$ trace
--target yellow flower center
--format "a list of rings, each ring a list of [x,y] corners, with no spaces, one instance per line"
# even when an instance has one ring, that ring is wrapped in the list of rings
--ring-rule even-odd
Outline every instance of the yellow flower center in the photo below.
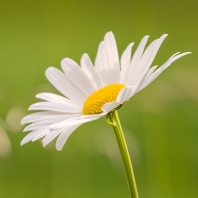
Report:
[[[86,115],[95,114],[97,114],[102,113],[102,109],[101,109],[104,104],[110,102],[116,101],[118,95],[121,89],[125,87],[123,84],[110,84],[96,91],[90,95],[89,95],[85,101],[83,106],[82,113]]]

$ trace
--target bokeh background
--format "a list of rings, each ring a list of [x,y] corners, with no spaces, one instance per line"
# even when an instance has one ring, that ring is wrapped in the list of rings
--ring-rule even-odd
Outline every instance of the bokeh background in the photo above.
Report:
[[[70,57],[79,63],[81,55],[86,52],[94,60],[99,42],[103,39],[105,33],[111,30],[115,35],[120,54],[130,42],[135,41],[135,48],[144,35],[150,35],[150,42],[165,33],[169,34],[159,51],[153,64],[161,65],[175,52],[193,51],[193,55],[188,55],[178,60],[144,90],[134,96],[119,112],[129,148],[134,168],[140,198],[198,198],[198,94],[197,90],[198,68],[198,16],[197,12],[198,0],[168,0],[164,1],[150,0],[102,0],[98,1],[88,0],[55,0],[0,0],[0,198],[76,198],[83,197],[90,198],[129,197],[125,176],[116,142],[112,128],[105,123],[105,118],[84,125],[77,129],[71,136],[61,152],[55,151],[54,142],[43,149],[40,141],[29,143],[21,147],[20,142],[25,135],[23,128],[20,124],[21,118],[27,114],[28,106],[37,101],[35,94],[44,91],[48,91],[58,93],[46,79],[44,73],[47,67],[52,66],[60,68],[60,60],[65,57]]]

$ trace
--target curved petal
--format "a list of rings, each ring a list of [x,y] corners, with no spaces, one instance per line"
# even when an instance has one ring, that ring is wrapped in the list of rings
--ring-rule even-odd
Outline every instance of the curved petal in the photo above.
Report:
[[[35,134],[36,133],[32,132],[30,133],[23,138],[20,144],[21,146],[31,141]]]
[[[21,146],[31,141],[35,141],[35,140],[40,138],[46,135],[49,131],[49,129],[37,129],[39,130],[35,130],[31,132],[23,138],[23,139],[20,144]]]
[[[51,67],[46,70],[46,76],[47,78],[54,87],[64,95],[70,99],[78,103],[79,104],[83,104],[83,103],[87,96],[84,92],[82,92],[81,88],[80,88],[75,85],[59,70],[55,68]]]
[[[31,124],[24,128],[24,131],[28,131],[33,130],[39,128],[50,128],[48,127],[52,124],[61,122],[72,118],[81,116],[82,114],[67,114],[63,115],[58,115],[54,116],[42,117],[36,120]]]
[[[82,108],[81,106],[73,104],[67,105],[69,104],[63,104],[51,102],[39,102],[37,103],[36,103],[30,106],[28,110],[44,110],[53,111],[69,113],[80,113]]]
[[[128,86],[122,89],[121,90],[118,95],[117,99],[115,100],[120,104],[122,104],[129,99],[134,95],[134,91],[133,87]]]
[[[42,141],[43,147],[44,147],[48,144],[53,140],[60,134],[64,131],[64,128],[63,128],[56,130],[52,131],[48,131],[50,132],[44,137]]]
[[[72,83],[73,84],[80,89],[82,93],[83,93],[87,96],[94,92],[95,90],[92,84],[89,80],[85,74],[81,69],[79,65],[71,59],[67,58],[66,58],[62,60],[61,63],[62,70],[64,71],[65,75]]]
[[[44,128],[46,129],[39,130],[37,133],[39,134],[34,134],[36,135],[32,138],[32,142],[33,142],[47,135],[50,131],[51,130]]]
[[[177,53],[172,56],[158,69],[151,75],[149,77],[144,84],[140,87],[139,91],[146,87],[149,84],[159,76],[167,67],[171,65],[171,63],[185,55],[190,54],[191,54],[191,52],[188,52],[180,54]]]
[[[60,112],[55,112],[48,111],[44,112],[38,112],[25,116],[21,121],[21,123],[22,125],[33,122],[36,120],[41,118],[44,117],[44,118],[48,116],[53,116],[63,114]]]
[[[23,129],[23,132],[31,131],[42,129],[46,128],[50,125],[47,124],[43,124],[42,126],[35,126],[33,122],[32,124],[30,124]],[[32,132],[30,132],[30,133],[31,133]]]
[[[158,65],[154,66],[153,66],[147,71],[145,80],[147,80],[150,75],[153,74],[154,71],[156,70],[157,66]]]
[[[64,97],[56,94],[51,93],[47,93],[43,92],[45,93],[40,93],[36,95],[36,98],[38,98],[49,102],[62,103],[69,105],[74,105],[81,106],[79,105],[75,102]]]
[[[72,126],[65,128],[63,132],[61,133],[57,139],[56,144],[56,149],[60,151],[60,149],[61,151],[63,147],[70,135],[73,133],[75,129],[76,129],[81,125],[75,125],[73,126]]]
[[[81,114],[68,113],[56,112],[50,111],[46,111],[44,112],[39,112],[33,113],[24,117],[21,121],[22,126],[24,124],[25,124],[38,121],[45,120],[51,120],[60,121],[66,119],[72,118],[73,117],[77,117],[83,114],[79,113]]]
[[[93,84],[95,89],[96,90],[97,90],[101,88],[102,88],[102,84],[99,77],[98,78],[98,74],[96,72],[92,62],[87,54],[83,54],[81,58],[81,67],[83,72],[84,70],[84,72]]]
[[[103,116],[107,114],[108,113],[103,113],[99,114],[85,115],[84,115],[77,117],[69,119],[65,121],[54,124],[53,123],[50,127],[50,130],[54,130],[67,127],[69,126],[81,124],[95,120],[96,120]]]

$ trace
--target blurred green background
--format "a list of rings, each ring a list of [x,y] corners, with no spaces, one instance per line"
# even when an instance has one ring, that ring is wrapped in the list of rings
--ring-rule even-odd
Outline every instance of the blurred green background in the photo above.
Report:
[[[36,93],[44,91],[57,92],[46,79],[44,73],[47,67],[52,66],[59,68],[61,59],[65,57],[70,57],[79,63],[81,55],[86,52],[94,60],[99,42],[103,39],[105,33],[111,30],[115,34],[120,55],[128,44],[133,41],[137,45],[142,37],[146,34],[150,35],[150,42],[165,33],[170,34],[162,45],[153,64],[161,65],[175,52],[191,51],[194,53],[178,60],[144,90],[137,94],[119,111],[120,116],[130,151],[135,173],[140,198],[198,198],[198,95],[197,91],[198,61],[197,55],[198,51],[198,16],[197,12],[198,0],[168,0],[164,1],[150,0],[135,1],[131,0],[104,0],[96,1],[86,0],[82,1],[72,0],[61,1],[45,0],[41,1],[15,0],[0,0],[0,198],[76,198],[83,197],[90,198],[129,197],[125,176],[116,142],[112,128],[105,123],[105,118],[84,125],[77,129],[71,136],[61,152],[55,151],[54,142],[42,149],[41,142],[29,143],[21,147],[20,142],[25,135],[20,124],[21,118],[27,114],[28,106],[38,100],[34,97]]]

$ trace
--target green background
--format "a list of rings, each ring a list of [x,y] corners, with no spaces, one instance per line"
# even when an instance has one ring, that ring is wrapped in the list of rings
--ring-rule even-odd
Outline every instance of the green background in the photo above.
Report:
[[[175,52],[192,51],[192,55],[188,55],[178,60],[145,89],[133,97],[119,112],[133,164],[140,198],[198,198],[198,192],[198,95],[197,91],[198,65],[198,16],[197,12],[198,0],[168,0],[164,1],[150,0],[131,1],[127,0],[102,0],[98,1],[84,0],[69,0],[65,1],[41,0],[0,0],[0,156],[0,198],[7,198],[93,198],[119,198],[129,197],[125,176],[116,142],[112,128],[106,124],[105,118],[80,126],[71,136],[61,152],[55,151],[54,142],[43,149],[39,141],[20,146],[20,142],[25,135],[20,124],[21,118],[27,114],[28,106],[37,101],[35,94],[44,91],[57,92],[46,79],[44,73],[49,66],[60,68],[60,62],[63,57],[70,57],[79,63],[81,55],[86,52],[94,61],[98,45],[107,31],[113,31],[116,38],[120,56],[128,44],[134,40],[136,47],[142,37],[146,34],[150,35],[150,42],[165,33],[169,34],[159,51],[153,65],[161,65]]]

